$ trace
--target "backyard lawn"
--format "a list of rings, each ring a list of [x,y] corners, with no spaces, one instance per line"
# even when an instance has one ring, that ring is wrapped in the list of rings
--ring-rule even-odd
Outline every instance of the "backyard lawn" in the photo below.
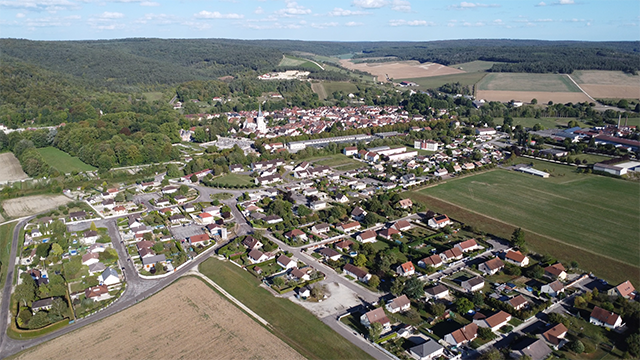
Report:
[[[233,296],[272,325],[274,334],[291,346],[303,356],[312,359],[368,359],[370,356],[334,331],[305,309],[284,298],[277,298],[267,291],[259,286],[260,282],[247,272],[228,262],[224,262],[216,259],[208,259],[200,265],[200,271],[221,286]]]

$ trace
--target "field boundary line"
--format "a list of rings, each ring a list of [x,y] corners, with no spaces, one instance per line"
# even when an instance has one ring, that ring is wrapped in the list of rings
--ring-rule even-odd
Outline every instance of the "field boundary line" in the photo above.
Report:
[[[430,197],[447,204],[460,208],[464,210],[475,214],[512,227],[520,228],[533,234],[550,240],[568,246],[599,256],[606,259],[618,262],[635,267],[639,265],[626,262],[619,259],[583,248],[573,244],[568,243],[552,237],[538,233],[517,225],[512,224],[484,214],[478,212],[456,204],[442,199],[433,195],[419,194],[420,196]]]
[[[596,102],[596,100],[586,92],[583,88],[579,86],[575,80],[568,74],[564,74],[583,92],[583,93],[593,101]]]
[[[213,287],[224,296],[229,300],[248,314],[255,319],[261,323],[265,326],[271,329],[272,327],[268,322],[237,299],[234,297],[220,286],[209,278],[197,270],[191,270],[184,275],[194,275],[200,278],[207,283]]]

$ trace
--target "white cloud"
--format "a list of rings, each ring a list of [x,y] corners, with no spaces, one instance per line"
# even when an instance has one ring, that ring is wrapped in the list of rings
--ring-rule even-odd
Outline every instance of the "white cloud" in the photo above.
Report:
[[[570,5],[575,4],[574,0],[560,0],[558,4],[563,5]]]
[[[434,23],[429,21],[421,20],[407,20],[402,19],[398,20],[391,20],[389,21],[389,25],[393,27],[402,26],[433,26],[436,24]]]
[[[409,1],[403,0],[394,0],[392,4],[391,5],[391,9],[395,11],[404,12],[409,12],[412,10],[411,5]]]
[[[25,14],[21,13],[16,14],[16,17],[19,18],[24,18],[25,16]]]
[[[345,23],[345,26],[352,27],[360,26],[364,25],[363,23],[359,22],[354,22],[353,21]]]
[[[449,8],[461,10],[469,9],[484,8],[491,8],[500,7],[500,5],[496,4],[488,4],[480,3],[466,2],[464,1],[457,5],[451,5]]]
[[[262,14],[264,11],[262,7],[258,6],[254,12],[256,14]]]
[[[287,16],[306,15],[311,13],[311,10],[302,6],[297,4],[297,2],[288,0],[284,0],[286,1],[286,7],[282,9],[276,11],[275,13],[280,15]]]
[[[195,18],[204,19],[239,19],[244,18],[244,15],[235,13],[223,14],[217,11],[211,12],[204,10],[194,15]]]
[[[495,25],[503,25],[504,23],[501,19],[497,19],[493,21],[492,24]]]
[[[534,20],[537,22],[553,22],[553,19],[536,19],[538,20]]]
[[[12,8],[29,10],[34,11],[46,11],[52,13],[56,13],[57,11],[70,10],[75,10],[80,8],[79,5],[74,2],[67,0],[0,0],[0,7]]]
[[[149,23],[165,25],[177,23],[180,21],[176,16],[164,14],[160,14],[148,13],[143,16],[135,21],[136,23],[145,24]]]
[[[351,16],[368,15],[372,13],[364,11],[356,10],[356,11],[345,9],[335,7],[332,11],[328,12],[330,16]]]
[[[536,5],[537,6],[541,7],[542,6],[546,6],[546,3],[545,2],[541,2]]]
[[[124,18],[124,14],[123,13],[115,12],[110,12],[104,11],[99,17],[102,19],[117,19]]]
[[[327,23],[313,23],[310,25],[312,28],[323,29],[329,27],[334,27],[338,26],[338,23],[336,22],[331,22]]]
[[[481,27],[487,25],[483,22],[478,22],[472,23],[468,22],[464,22],[463,25],[463,26],[468,27]]]
[[[389,4],[390,3],[386,0],[353,0],[353,5],[357,7],[370,9],[381,8]]]

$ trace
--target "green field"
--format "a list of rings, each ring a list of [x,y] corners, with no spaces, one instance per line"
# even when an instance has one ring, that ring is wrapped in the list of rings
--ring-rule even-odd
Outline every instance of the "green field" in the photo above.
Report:
[[[268,291],[260,287],[260,282],[248,273],[228,262],[224,262],[216,259],[208,259],[200,265],[200,271],[210,278],[237,299],[271,324],[273,333],[305,357],[309,359],[369,359],[370,356],[334,331],[305,309],[284,298],[276,298]]]
[[[219,185],[249,185],[254,183],[253,179],[249,175],[229,174],[213,179],[213,183]]]
[[[472,72],[470,73],[466,73],[447,75],[430,77],[418,78],[400,79],[394,80],[395,82],[408,81],[414,82],[418,84],[421,88],[426,89],[434,89],[439,87],[447,83],[454,83],[458,82],[464,86],[470,86],[475,84],[488,74],[480,72]]]
[[[636,183],[605,177],[576,173],[574,168],[540,161],[534,161],[534,168],[552,173],[552,178],[546,179],[505,170],[497,170],[446,182],[408,195],[436,210],[458,213],[448,213],[455,218],[481,228],[485,225],[493,228],[484,230],[507,238],[514,226],[522,227],[528,234],[529,247],[543,253],[549,253],[563,260],[576,260],[587,269],[592,270],[598,274],[606,272],[611,280],[624,267],[637,274],[640,257],[638,241],[640,211],[637,201],[640,196],[640,189]],[[629,272],[621,272],[622,276],[629,276]],[[530,159],[519,159],[529,164]]]
[[[317,65],[312,62],[308,60],[290,56],[283,56],[283,58],[279,64],[279,66],[286,67],[298,67],[307,68],[312,70],[316,70],[320,69]]]
[[[482,80],[477,83],[477,90],[504,91],[529,91],[552,92],[582,92],[567,76],[559,74],[541,74],[519,73],[488,73]]]
[[[489,69],[498,62],[494,62],[477,60],[472,62],[462,63],[448,66],[459,69],[464,71],[468,73],[477,72],[484,72]]]
[[[317,93],[320,98],[324,100],[328,97],[331,97],[332,94],[337,91],[341,91],[347,94],[359,91],[355,84],[347,82],[319,82],[317,83],[313,83],[312,86],[313,91]]]
[[[78,157],[73,157],[66,153],[54,147],[46,147],[44,148],[37,149],[47,163],[61,172],[66,173],[70,173],[74,171],[91,171],[96,170],[96,168],[83,162]]]
[[[3,286],[7,273],[7,267],[9,262],[9,258],[10,254],[13,235],[13,231],[17,222],[14,222],[0,226],[0,286]]]
[[[515,126],[520,125],[526,128],[532,128],[537,124],[539,124],[545,129],[565,128],[568,126],[568,122],[572,120],[577,121],[579,125],[583,128],[587,128],[590,126],[576,118],[566,118],[548,117],[534,118],[532,117],[528,118],[513,118],[513,125]],[[494,122],[497,124],[503,125],[505,119],[501,118],[494,118]]]
[[[162,92],[144,92],[143,94],[146,98],[148,101],[152,102],[158,100],[162,100],[163,94]]]
[[[321,157],[316,160],[310,160],[314,162],[314,164],[328,166],[354,165],[357,164],[363,166],[364,164],[358,161],[346,156],[342,154],[335,154],[333,155]]]

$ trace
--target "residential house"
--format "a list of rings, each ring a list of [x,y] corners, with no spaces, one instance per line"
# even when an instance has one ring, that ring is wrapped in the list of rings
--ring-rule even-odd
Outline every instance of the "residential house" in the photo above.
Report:
[[[345,195],[341,193],[336,193],[334,197],[334,200],[337,202],[341,203],[345,203],[349,202],[349,198]]]
[[[411,276],[415,274],[415,268],[412,262],[408,261],[400,265],[396,268],[396,273],[401,276]]]
[[[212,215],[214,217],[220,217],[221,215],[221,207],[217,206],[210,206],[208,207],[203,209],[202,212],[208,213]]]
[[[256,239],[251,236],[246,236],[244,240],[242,241],[242,245],[246,247],[247,249],[252,250],[259,248],[261,248],[263,245],[260,241]]]
[[[412,200],[407,198],[408,199],[403,199],[398,202],[398,206],[403,209],[408,209],[412,207],[413,205]]]
[[[99,262],[99,254],[97,253],[88,253],[82,256],[82,265],[90,265]]]
[[[364,269],[357,267],[352,264],[346,264],[343,269],[345,275],[347,275],[353,277],[362,282],[367,283],[371,277],[371,276],[366,269]]]
[[[85,292],[85,298],[90,299],[94,301],[101,301],[110,298],[110,296],[108,293],[108,287],[105,285],[99,285],[97,286],[91,287],[86,289]]]
[[[154,251],[150,248],[143,248],[138,251],[138,252],[141,259],[148,258],[155,256],[155,255]]]
[[[328,206],[327,205],[326,201],[318,200],[319,201],[314,201],[310,203],[310,208],[315,211],[324,209]]]
[[[342,255],[335,250],[330,248],[323,248],[318,251],[326,260],[338,261],[341,256]]]
[[[409,349],[409,353],[418,360],[431,360],[441,358],[444,354],[444,347],[442,346],[436,341],[432,339],[428,339],[427,341],[418,345],[414,346]]]
[[[39,300],[33,301],[31,305],[31,309],[34,315],[37,311],[43,310],[50,310],[52,307],[53,302],[54,298],[50,297],[51,298],[47,298]]]
[[[410,309],[411,304],[410,301],[406,295],[402,295],[393,299],[388,303],[385,306],[387,310],[388,311],[392,313],[404,312]]]
[[[358,206],[357,206],[352,210],[351,215],[351,217],[355,219],[354,220],[358,221],[362,221],[365,217],[367,214],[367,212],[365,210]]]
[[[208,232],[211,237],[215,236],[219,236],[222,240],[226,240],[227,238],[227,230],[225,227],[215,223],[214,224],[210,224],[206,226],[206,228]]]
[[[627,280],[619,285],[614,287],[610,289],[607,293],[610,296],[618,296],[622,297],[626,299],[633,298],[635,293],[635,289],[633,285]]]
[[[407,231],[411,229],[412,227],[411,223],[405,220],[398,220],[393,226],[396,230],[401,231]]]
[[[94,244],[98,239],[99,235],[96,230],[95,232],[94,230],[84,231],[81,241],[83,244],[88,245]]]
[[[474,251],[483,248],[479,245],[478,245],[475,239],[469,239],[467,240],[459,243],[454,246],[459,249],[464,253]]]
[[[523,295],[517,295],[507,300],[507,303],[511,306],[516,310],[520,310],[528,306],[528,301],[525,299]]]
[[[297,262],[288,257],[284,255],[282,255],[278,257],[277,262],[278,265],[287,270],[290,269],[297,267]]]
[[[461,282],[461,287],[470,292],[473,292],[481,290],[484,288],[485,283],[483,278],[479,276],[472,278]]]
[[[518,359],[527,358],[533,360],[545,360],[551,355],[552,351],[542,339],[530,338],[524,338],[519,342],[511,345],[511,352],[510,357]]]
[[[564,292],[564,285],[558,280],[557,280],[542,286],[541,289],[541,293],[546,293],[553,297],[555,297],[561,293]]]
[[[529,258],[521,253],[520,251],[516,251],[510,250],[506,253],[505,257],[505,261],[512,263],[518,266],[523,267],[527,266],[529,263]]]
[[[90,275],[93,275],[97,273],[102,273],[106,268],[104,264],[100,262],[99,262],[89,265],[89,271]]]
[[[107,247],[107,245],[100,243],[94,243],[96,244],[92,244],[88,249],[88,252],[91,253],[100,253],[105,251]]]
[[[345,147],[343,150],[343,154],[346,156],[352,156],[357,154],[358,152],[358,151],[357,147],[353,146],[349,147]]]
[[[430,287],[426,289],[425,288],[425,293],[428,298],[432,300],[441,299],[446,298],[449,294],[449,289],[445,286],[441,284],[438,284],[438,285]]]
[[[463,258],[463,254],[461,250],[459,248],[455,247],[451,249],[449,249],[440,254],[440,256],[444,262],[450,262],[455,260],[459,260]]]
[[[185,216],[182,214],[175,214],[177,215],[172,215],[169,217],[169,221],[173,224],[180,224],[185,220]]]
[[[136,243],[137,250],[140,251],[143,249],[150,249],[154,244],[154,242],[145,240],[143,240]]]
[[[115,206],[115,202],[113,199],[110,199],[102,201],[102,206],[105,208],[103,209],[112,210]]]
[[[268,260],[268,256],[263,253],[262,251],[256,249],[249,251],[248,258],[252,264],[260,263]]]
[[[379,231],[378,232],[378,236],[380,236],[388,240],[391,240],[393,236],[393,235],[397,235],[401,233],[393,227],[389,227],[391,228],[386,228]]]
[[[470,323],[455,331],[449,334],[446,334],[444,340],[448,343],[454,346],[460,346],[472,341],[476,339],[477,335],[478,327],[475,323]]]
[[[436,268],[442,265],[444,263],[443,262],[442,258],[438,255],[434,254],[421,260],[418,262],[418,266],[425,268],[428,266],[430,266],[434,268]]]
[[[481,271],[486,275],[492,275],[498,272],[504,268],[504,263],[497,257],[480,264],[477,268]]]
[[[76,212],[73,212],[69,213],[69,217],[71,221],[75,221],[84,220],[86,219],[87,215],[85,211],[80,211]]]
[[[508,324],[512,317],[508,312],[500,311],[493,315],[480,320],[474,320],[474,323],[482,327],[488,328],[495,332],[504,326]]]
[[[165,198],[164,198],[156,201],[156,207],[166,207],[170,205],[171,203],[169,199]]]
[[[191,246],[203,245],[204,246],[209,243],[210,239],[209,235],[207,234],[197,234],[199,235],[194,235],[188,238],[188,240]]]
[[[272,225],[278,223],[283,222],[283,220],[280,216],[274,215],[270,215],[265,217],[264,217],[263,221],[264,221],[268,224]]]
[[[496,130],[495,129],[490,127],[485,127],[487,128],[476,128],[476,134],[479,135],[494,135],[496,134]]]
[[[185,204],[183,207],[184,211],[188,213],[195,212],[195,208],[193,204]]]
[[[564,324],[560,323],[543,333],[542,336],[546,341],[552,345],[555,350],[557,350],[561,347],[567,342],[565,339],[568,330]]]
[[[112,269],[111,267],[107,267],[98,278],[98,281],[102,284],[109,286],[119,283],[120,283],[120,279],[118,274],[116,270]]]
[[[320,234],[327,233],[330,229],[330,225],[326,223],[323,223],[319,224],[315,224],[311,229],[312,232],[316,234]]]
[[[383,328],[383,332],[391,331],[391,324],[384,311],[384,308],[380,307],[370,311],[361,316],[360,320],[363,325],[368,328],[372,324],[377,322],[381,324]]]
[[[293,230],[288,232],[284,234],[286,238],[290,239],[291,240],[302,241],[306,241],[308,238],[306,233],[299,229],[295,229]]]
[[[362,243],[372,243],[377,241],[376,238],[377,234],[372,230],[368,230],[363,232],[362,232],[356,236],[356,240],[357,240]]]
[[[211,214],[204,212],[196,216],[195,220],[199,223],[203,225],[207,225],[210,224],[214,222],[214,218]]]
[[[158,263],[163,266],[166,264],[166,257],[164,254],[160,254],[142,258],[142,262],[143,268],[147,271],[149,271],[157,265]]]
[[[557,263],[544,268],[545,273],[545,277],[546,276],[552,279],[564,280],[565,279],[567,275],[566,270],[562,264],[561,263]]]
[[[187,197],[182,195],[177,195],[179,196],[175,196],[174,199],[178,204],[182,204],[186,202],[188,199]]]
[[[309,267],[308,267],[300,269],[296,268],[292,269],[290,273],[289,274],[289,278],[298,281],[308,281],[311,279],[310,275],[312,271],[313,270]]]
[[[361,228],[361,224],[357,221],[353,221],[355,222],[344,223],[337,225],[336,228],[340,231],[347,233],[358,230]]]
[[[435,229],[441,229],[452,224],[452,222],[445,213],[441,215],[439,215],[435,216],[428,220],[428,226]]]
[[[238,164],[233,164],[229,166],[229,168],[230,172],[235,173],[241,172],[244,171],[244,167],[242,165]]]
[[[602,326],[611,329],[617,329],[623,325],[622,318],[618,315],[612,312],[599,307],[595,306],[590,316],[590,323],[598,326]]]
[[[335,248],[341,250],[346,251],[350,249],[354,243],[350,240],[346,239],[339,242],[335,243]]]
[[[308,286],[303,286],[305,287],[300,287],[296,289],[296,293],[297,292],[299,297],[303,299],[305,299],[311,296],[311,288]]]

